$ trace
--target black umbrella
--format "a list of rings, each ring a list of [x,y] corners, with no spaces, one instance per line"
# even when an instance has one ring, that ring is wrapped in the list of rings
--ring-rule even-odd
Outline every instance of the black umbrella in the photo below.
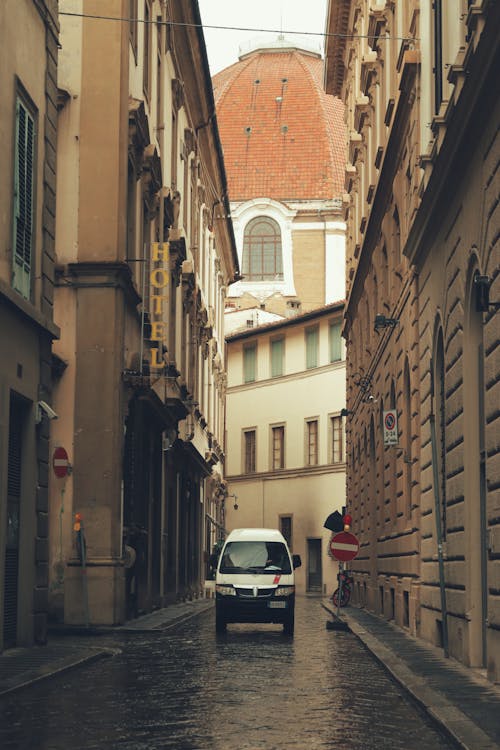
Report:
[[[344,530],[344,526],[343,517],[338,511],[334,511],[329,515],[324,523],[324,527],[334,532],[340,532]]]

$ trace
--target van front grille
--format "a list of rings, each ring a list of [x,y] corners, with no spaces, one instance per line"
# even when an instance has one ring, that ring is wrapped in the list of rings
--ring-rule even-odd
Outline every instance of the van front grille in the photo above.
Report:
[[[263,597],[271,597],[275,589],[271,588],[261,588],[257,587],[247,588],[241,588],[235,587],[237,596],[248,598]]]

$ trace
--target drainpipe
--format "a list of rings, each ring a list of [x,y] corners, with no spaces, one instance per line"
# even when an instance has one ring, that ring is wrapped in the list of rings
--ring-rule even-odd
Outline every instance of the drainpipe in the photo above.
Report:
[[[435,505],[435,519],[438,557],[439,579],[441,604],[442,618],[442,631],[444,655],[447,659],[449,655],[448,644],[448,632],[447,615],[446,594],[442,539],[440,486],[438,470],[437,451],[434,406],[434,372],[432,360],[431,361],[431,406],[430,421],[431,435],[433,478]]]

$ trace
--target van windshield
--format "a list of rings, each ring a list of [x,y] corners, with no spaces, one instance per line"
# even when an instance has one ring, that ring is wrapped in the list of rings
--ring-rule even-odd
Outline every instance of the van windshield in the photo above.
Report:
[[[290,559],[286,546],[281,542],[249,541],[228,542],[225,548],[219,568],[221,573],[259,573],[272,575],[277,573],[290,574],[291,570]]]

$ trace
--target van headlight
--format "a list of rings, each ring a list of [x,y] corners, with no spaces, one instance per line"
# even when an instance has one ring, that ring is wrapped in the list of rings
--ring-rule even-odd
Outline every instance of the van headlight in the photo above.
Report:
[[[216,593],[217,593],[224,596],[236,596],[236,591],[233,586],[227,585],[222,585],[218,584],[220,585],[216,585]]]
[[[289,596],[295,593],[295,586],[280,586],[282,587],[277,587],[274,593],[275,596]]]

